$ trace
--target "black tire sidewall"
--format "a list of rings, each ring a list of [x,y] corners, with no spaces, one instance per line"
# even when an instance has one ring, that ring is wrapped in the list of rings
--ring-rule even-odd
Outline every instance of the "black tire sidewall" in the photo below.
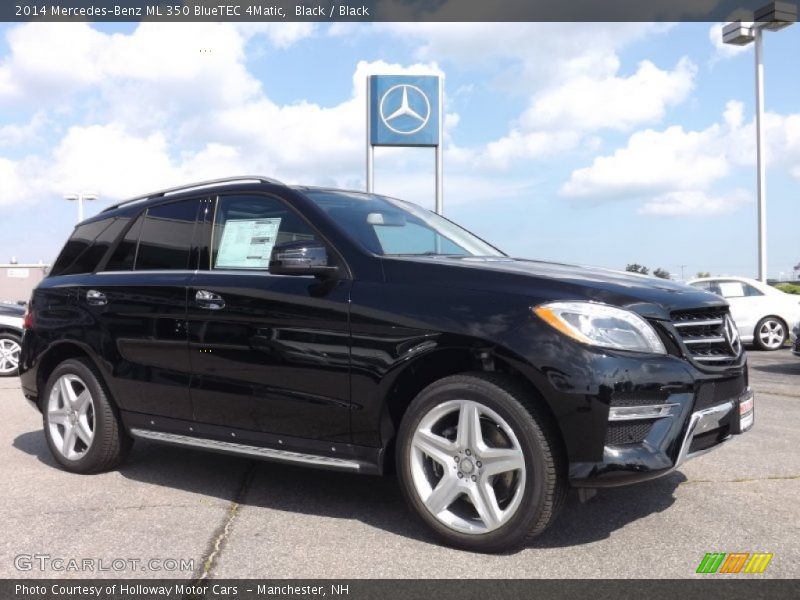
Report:
[[[544,436],[534,418],[524,406],[504,390],[478,378],[471,378],[468,387],[459,381],[434,384],[422,392],[410,405],[399,430],[397,448],[397,469],[403,494],[410,505],[442,541],[452,546],[478,552],[495,552],[513,549],[524,540],[537,523],[545,504],[547,491],[545,484],[547,465],[541,446]],[[516,512],[507,523],[495,530],[484,534],[465,534],[450,529],[431,514],[416,492],[411,473],[410,457],[411,441],[420,421],[433,407],[451,400],[471,400],[481,403],[496,412],[511,426],[523,450],[526,468],[526,481],[522,499]]]
[[[94,472],[101,463],[104,452],[103,446],[105,442],[113,433],[109,430],[116,425],[110,420],[117,418],[108,400],[106,393],[94,372],[85,362],[79,359],[69,359],[54,369],[45,387],[45,393],[42,404],[43,425],[48,446],[53,456],[58,463],[67,470],[78,473],[87,473]],[[49,400],[53,385],[62,375],[71,374],[78,376],[86,385],[91,393],[94,406],[95,428],[91,446],[83,457],[77,460],[69,460],[61,454],[60,450],[56,448],[50,435],[48,418],[47,417]]]
[[[21,346],[21,337],[16,334],[5,331],[0,334],[0,340],[4,339],[8,339],[13,341]],[[7,373],[0,374],[0,377],[16,377],[19,373],[19,364],[15,370]]]

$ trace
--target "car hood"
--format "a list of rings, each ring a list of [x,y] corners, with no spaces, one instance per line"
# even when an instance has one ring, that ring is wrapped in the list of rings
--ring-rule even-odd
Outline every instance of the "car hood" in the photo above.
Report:
[[[601,268],[505,257],[483,257],[418,256],[386,259],[387,277],[394,272],[401,276],[417,270],[417,276],[438,284],[490,291],[502,291],[527,294],[537,301],[562,300],[589,300],[627,308],[651,318],[668,319],[670,311],[711,307],[724,307],[728,304],[719,296],[676,282],[643,275]],[[414,269],[402,268],[401,263],[414,263]]]

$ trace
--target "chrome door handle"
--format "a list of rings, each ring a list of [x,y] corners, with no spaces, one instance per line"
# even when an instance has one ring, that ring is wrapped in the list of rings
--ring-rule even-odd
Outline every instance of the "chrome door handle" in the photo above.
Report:
[[[220,295],[206,290],[198,290],[195,295],[195,303],[199,306],[211,310],[219,310],[225,307],[225,301]]]
[[[105,294],[97,290],[93,290],[89,289],[86,294],[86,300],[88,304],[96,306],[105,306],[108,302],[107,298]]]

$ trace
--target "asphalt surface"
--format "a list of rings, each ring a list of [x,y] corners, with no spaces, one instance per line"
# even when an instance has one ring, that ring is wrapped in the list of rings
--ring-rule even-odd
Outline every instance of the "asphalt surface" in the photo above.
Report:
[[[57,468],[45,444],[39,415],[24,401],[15,378],[0,379],[0,462],[3,474],[3,500],[0,505],[3,539],[0,549],[0,577],[149,577],[380,578],[384,577],[483,578],[692,577],[705,552],[770,552],[775,555],[763,577],[797,578],[800,573],[800,360],[785,350],[773,353],[750,352],[750,381],[756,392],[756,428],[713,452],[685,463],[679,470],[659,480],[600,493],[585,505],[573,493],[555,525],[528,547],[511,555],[485,556],[439,547],[405,506],[395,480],[325,472],[137,442],[128,463],[118,471],[92,476],[71,475]],[[95,570],[74,571],[69,560],[93,559]],[[194,561],[182,568],[164,559]]]

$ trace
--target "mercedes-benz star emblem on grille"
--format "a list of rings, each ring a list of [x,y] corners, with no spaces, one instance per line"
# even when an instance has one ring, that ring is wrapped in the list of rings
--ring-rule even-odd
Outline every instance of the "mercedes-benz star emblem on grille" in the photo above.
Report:
[[[741,350],[741,343],[738,331],[730,315],[726,315],[725,318],[723,328],[723,333],[726,340],[729,345],[731,350],[735,356],[738,356]]]
[[[411,135],[423,129],[430,119],[431,111],[430,102],[424,92],[416,86],[409,84],[399,84],[389,88],[384,94],[380,102],[380,117],[385,126],[391,131],[400,135]]]

